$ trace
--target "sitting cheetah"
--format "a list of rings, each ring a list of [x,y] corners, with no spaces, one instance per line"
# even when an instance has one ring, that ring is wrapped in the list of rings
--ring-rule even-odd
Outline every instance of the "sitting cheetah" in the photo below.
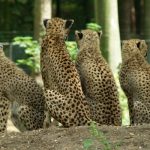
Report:
[[[129,110],[130,116],[130,123],[131,125],[138,124],[146,123],[150,123],[150,66],[144,58],[147,52],[147,46],[144,40],[134,39],[130,39],[132,40],[127,40],[123,41],[122,48],[122,63],[120,73],[120,80],[121,86],[125,93],[128,99]]]
[[[121,115],[119,102],[117,88],[113,75],[108,65],[105,60],[102,56],[100,50],[100,40],[102,33],[103,32],[98,32],[90,30],[82,30],[81,32],[77,31],[75,32],[77,44],[79,49],[79,51],[77,55],[76,66],[78,71],[80,75],[82,88],[85,95],[90,104],[93,113],[91,118],[100,124],[115,125],[121,125]]]
[[[75,67],[75,64],[72,62],[66,47],[65,43],[65,39],[68,35],[69,30],[73,24],[73,20],[64,20],[60,18],[51,18],[53,19],[44,20],[44,24],[46,29],[46,34],[42,41],[41,60],[41,71],[45,89],[45,95],[47,107],[51,115],[65,127],[76,126],[90,124],[91,121],[90,116],[90,111],[84,95],[82,89],[79,76]]]
[[[43,126],[44,116],[44,97],[43,90],[37,85],[36,81],[35,81],[28,76],[20,69],[10,60],[6,57],[3,51],[3,47],[4,46],[0,45],[0,132],[4,132],[6,128],[6,125],[8,116],[9,108],[9,104],[14,101],[17,101],[20,107],[19,106],[18,113],[19,119],[27,130],[31,130],[40,128]]]

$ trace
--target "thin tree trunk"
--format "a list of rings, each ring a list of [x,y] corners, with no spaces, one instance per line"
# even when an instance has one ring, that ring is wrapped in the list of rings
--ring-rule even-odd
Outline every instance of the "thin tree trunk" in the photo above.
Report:
[[[141,19],[142,15],[142,11],[141,0],[134,0],[135,7],[135,11],[136,23],[136,34],[139,35],[141,34],[141,21],[142,17]]]
[[[144,36],[145,39],[150,40],[150,1],[148,0],[144,0],[144,26],[143,30]]]
[[[121,61],[120,43],[119,25],[118,20],[118,7],[117,0],[111,0],[111,2],[110,4],[110,0],[95,0],[95,8],[96,22],[100,25],[102,26],[103,36],[102,34],[101,47],[102,51],[104,56],[108,61],[113,72],[116,72],[118,66]]]
[[[57,17],[61,17],[61,1],[60,0],[56,0],[56,15]]]
[[[143,22],[144,20],[143,24],[144,28],[143,26],[143,38],[147,41],[148,45],[149,48],[150,46],[150,1],[148,0],[144,0],[144,15]],[[150,53],[148,53],[148,61],[150,64]]]
[[[40,33],[42,32],[43,26],[43,21],[44,19],[48,19],[51,18],[52,14],[52,0],[35,0],[34,7],[35,5],[34,9],[35,7],[34,12],[34,18],[35,16],[34,21],[34,39],[39,40],[40,38]]]
[[[124,0],[118,0],[119,16],[119,18],[120,32],[121,38],[122,40],[127,39],[129,39],[131,34],[131,14],[132,0],[128,0],[122,1]]]

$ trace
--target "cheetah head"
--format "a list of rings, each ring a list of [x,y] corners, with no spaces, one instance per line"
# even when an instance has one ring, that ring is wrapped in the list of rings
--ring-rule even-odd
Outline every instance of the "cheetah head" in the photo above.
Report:
[[[49,35],[53,35],[66,38],[68,35],[70,28],[71,28],[74,21],[75,20],[66,20],[59,18],[54,18],[50,19],[45,19],[43,22],[44,25],[46,29],[46,34]]]
[[[129,58],[137,53],[138,53],[142,54],[145,58],[147,55],[148,48],[146,43],[145,40],[135,39],[131,39],[129,40],[124,40],[122,43],[122,58],[125,60]]]
[[[77,44],[79,49],[82,50],[82,49],[91,47],[92,48],[97,48],[99,49],[100,44],[100,40],[102,33],[102,31],[97,32],[89,29],[85,29],[87,30],[82,30],[81,32],[79,31],[75,31],[75,36]]]

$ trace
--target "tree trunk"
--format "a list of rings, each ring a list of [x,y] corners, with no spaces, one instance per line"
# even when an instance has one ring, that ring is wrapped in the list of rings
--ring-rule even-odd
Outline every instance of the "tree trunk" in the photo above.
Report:
[[[141,0],[134,0],[135,7],[135,11],[136,23],[136,33],[139,37],[141,34],[141,24],[142,26],[141,22],[142,22],[143,11],[141,3]]]
[[[110,0],[95,0],[95,8],[96,22],[100,25],[102,26],[103,36],[102,34],[101,45],[102,53],[104,56],[108,61],[113,72],[116,72],[118,66],[121,61],[120,46],[120,36],[119,31],[118,14],[118,7],[117,0],[111,0],[111,2],[110,4]]]
[[[143,26],[143,37],[146,41],[148,43],[148,47],[150,47],[150,1],[148,0],[144,0],[144,15],[143,22],[144,20],[143,24],[144,28]],[[148,53],[148,61],[150,64],[150,53]]]
[[[132,0],[128,0],[122,1],[124,0],[118,0],[119,16],[119,18],[120,32],[121,38],[122,40],[127,39],[129,39],[131,36],[131,12],[132,4]]]
[[[57,17],[61,17],[61,1],[60,0],[56,0],[56,15]]]
[[[143,29],[144,37],[146,40],[150,40],[150,1],[148,0],[144,0],[144,28]]]
[[[35,7],[34,12],[34,18],[35,16],[34,21],[34,39],[38,40],[39,42],[40,36],[41,31],[42,33],[43,25],[43,21],[44,19],[48,19],[51,18],[52,14],[52,0],[35,0],[34,7],[35,5],[34,9]]]

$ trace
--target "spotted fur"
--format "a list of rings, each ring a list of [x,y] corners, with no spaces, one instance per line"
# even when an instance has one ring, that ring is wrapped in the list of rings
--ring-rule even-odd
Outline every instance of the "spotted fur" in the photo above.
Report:
[[[99,123],[99,124],[114,125],[121,125],[121,115],[119,102],[117,88],[113,75],[107,63],[103,57],[100,51],[100,39],[102,32],[98,32],[90,30],[82,30],[81,32],[77,31],[76,30],[75,36],[76,34],[76,39],[79,50],[77,57],[76,64],[76,66],[80,75],[82,87],[85,95],[91,107],[92,113],[92,119]]]
[[[27,130],[31,130],[40,128],[43,126],[44,116],[44,96],[42,88],[41,87],[37,85],[36,81],[27,75],[10,60],[6,57],[3,51],[3,46],[0,46],[0,132],[6,131],[5,130],[8,116],[9,108],[9,104],[14,101],[18,103],[20,107],[18,108],[17,113],[19,117],[20,122],[24,125]]]
[[[64,127],[66,127],[82,125],[90,124],[91,121],[90,116],[90,111],[81,87],[80,79],[76,69],[75,65],[71,60],[65,44],[65,40],[68,35],[68,33],[73,23],[73,20],[66,20],[59,18],[52,18],[54,19],[45,20],[44,22],[46,29],[46,34],[43,39],[42,41],[41,62],[41,69],[45,90],[45,95],[47,107],[49,111],[53,118],[54,118],[58,121],[63,124]]]
[[[121,86],[125,93],[128,99],[129,110],[130,114],[130,121],[131,125],[137,124],[150,123],[150,66],[145,59],[145,56],[147,52],[147,46],[144,40],[136,39],[129,39],[131,40],[127,40],[123,41],[122,46],[122,62],[120,74],[120,80]]]

